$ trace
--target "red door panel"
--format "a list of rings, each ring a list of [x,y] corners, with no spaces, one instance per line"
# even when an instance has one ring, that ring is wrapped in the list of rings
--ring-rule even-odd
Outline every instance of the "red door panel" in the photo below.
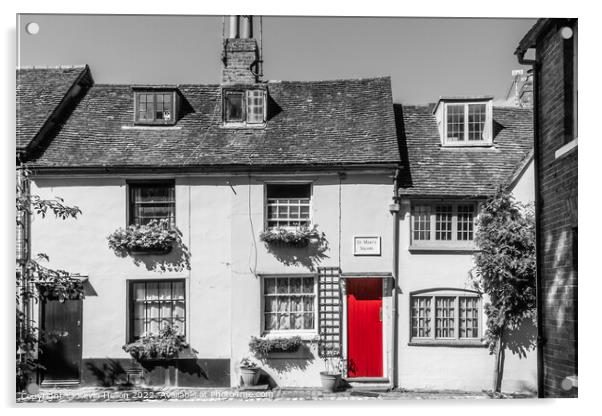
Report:
[[[383,377],[383,350],[382,327],[382,279],[354,279],[347,279],[347,326],[348,358],[348,377]]]

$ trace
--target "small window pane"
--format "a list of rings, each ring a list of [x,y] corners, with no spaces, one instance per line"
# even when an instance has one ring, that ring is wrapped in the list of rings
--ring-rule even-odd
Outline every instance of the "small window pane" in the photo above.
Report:
[[[474,205],[458,205],[457,210],[457,240],[468,241],[473,240],[474,220]]]
[[[267,294],[275,294],[276,292],[276,279],[271,278],[268,278],[264,279],[264,293]]]
[[[455,338],[455,297],[436,297],[435,304],[436,302],[435,319],[435,338]]]
[[[459,301],[460,309],[459,313],[460,319],[459,324],[460,335],[459,333],[460,338],[478,338],[479,318],[478,298],[474,297],[460,297]]]
[[[465,141],[464,132],[464,123],[465,119],[464,110],[464,104],[447,104],[447,141]]]
[[[239,93],[227,93],[225,97],[225,111],[226,109],[225,120],[227,122],[239,122],[243,121],[243,92]]]
[[[431,211],[431,207],[426,205],[419,205],[413,207],[413,236],[414,240],[423,240],[428,241],[431,237],[430,229]]]
[[[486,104],[468,104],[468,141],[478,141],[483,140],[483,135],[486,118]]]
[[[412,335],[413,337],[428,338],[431,336],[431,297],[422,297],[418,296],[412,298],[412,308],[411,315]]]
[[[435,213],[435,223],[436,227],[435,232],[435,240],[452,240],[452,217],[453,207],[450,205],[437,205]]]

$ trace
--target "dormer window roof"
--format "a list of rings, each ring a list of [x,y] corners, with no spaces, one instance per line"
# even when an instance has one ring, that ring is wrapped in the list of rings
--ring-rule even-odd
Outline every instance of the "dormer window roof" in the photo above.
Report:
[[[440,99],[433,111],[437,120],[442,146],[491,146],[493,138],[492,127],[492,97],[468,97],[464,98],[454,97],[446,97]]]
[[[145,87],[134,87],[134,124],[139,125],[173,125],[177,122],[178,106],[178,95],[174,87]]]
[[[267,91],[263,88],[257,88],[257,86],[230,87],[224,87],[222,91],[223,105],[223,119],[224,127],[261,127],[265,126],[267,118]]]

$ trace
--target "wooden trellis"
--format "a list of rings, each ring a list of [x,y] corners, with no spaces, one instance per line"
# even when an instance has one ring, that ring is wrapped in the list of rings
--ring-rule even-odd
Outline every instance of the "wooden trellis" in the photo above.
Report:
[[[338,267],[323,267],[318,269],[318,326],[320,337],[319,349],[318,352],[320,357],[331,356],[341,351],[341,311],[342,303],[340,285],[340,271]]]

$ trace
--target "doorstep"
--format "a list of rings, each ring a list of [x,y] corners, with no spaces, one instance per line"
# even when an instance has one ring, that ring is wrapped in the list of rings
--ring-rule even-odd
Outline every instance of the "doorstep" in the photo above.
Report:
[[[386,391],[390,390],[391,384],[389,379],[385,377],[357,377],[353,378],[348,378],[344,379],[349,385],[353,391]]]

